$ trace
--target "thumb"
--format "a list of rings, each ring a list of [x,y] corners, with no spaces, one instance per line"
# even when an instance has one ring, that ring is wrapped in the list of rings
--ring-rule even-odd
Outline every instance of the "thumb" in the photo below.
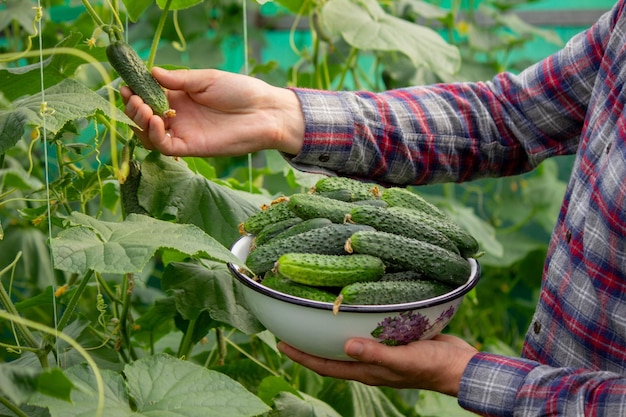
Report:
[[[379,365],[381,365],[385,363],[389,347],[375,340],[360,338],[352,338],[347,341],[344,347],[345,353],[352,358],[361,362]]]
[[[159,67],[153,67],[151,71],[154,78],[164,87],[168,89],[177,90],[182,89],[188,76],[183,73],[190,72],[186,70],[167,70],[163,68]]]

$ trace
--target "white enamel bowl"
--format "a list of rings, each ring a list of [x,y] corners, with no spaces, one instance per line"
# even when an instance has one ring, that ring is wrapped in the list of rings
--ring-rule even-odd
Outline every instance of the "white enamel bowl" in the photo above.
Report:
[[[453,317],[464,297],[476,284],[480,275],[479,264],[473,259],[468,259],[471,266],[471,272],[466,282],[450,292],[434,298],[408,303],[388,305],[341,305],[337,314],[333,314],[333,304],[305,299],[279,292],[269,288],[240,272],[239,266],[230,264],[228,266],[232,274],[241,285],[247,303],[252,312],[263,325],[278,338],[302,351],[321,357],[330,359],[349,360],[343,351],[344,343],[351,337],[361,337],[372,338],[387,344],[402,343],[431,338],[442,331]],[[234,243],[231,250],[243,263],[248,255],[253,238],[249,236],[243,236]]]

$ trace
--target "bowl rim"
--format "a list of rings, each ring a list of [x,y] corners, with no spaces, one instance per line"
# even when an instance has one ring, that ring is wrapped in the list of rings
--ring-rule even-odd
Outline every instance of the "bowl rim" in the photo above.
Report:
[[[398,304],[364,305],[352,305],[340,304],[339,311],[349,312],[370,313],[397,312],[419,309],[440,305],[461,298],[475,287],[480,277],[480,266],[476,259],[472,258],[467,258],[471,268],[470,274],[467,281],[463,284],[449,292],[442,295],[424,300]],[[311,300],[280,292],[265,286],[259,282],[241,272],[239,266],[229,262],[227,266],[237,281],[256,292],[278,300],[292,304],[319,309],[332,311],[334,307],[334,303]],[[252,238],[246,235],[239,238],[231,247],[231,253],[237,245],[241,245],[244,240]]]

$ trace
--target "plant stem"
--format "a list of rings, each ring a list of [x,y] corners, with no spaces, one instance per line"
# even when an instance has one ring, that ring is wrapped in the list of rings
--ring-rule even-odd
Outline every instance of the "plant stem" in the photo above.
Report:
[[[18,323],[13,323],[18,332],[23,338],[28,346],[37,350],[39,344],[33,335],[27,327]],[[7,312],[15,316],[20,315],[11,300],[9,295],[2,284],[0,284],[0,304],[3,305]],[[14,268],[21,257],[22,252],[18,252],[16,258],[8,265],[0,271],[0,277],[13,268]]]
[[[183,357],[186,361],[189,357],[189,355],[193,346],[192,341],[192,337],[194,332],[197,319],[190,319],[189,323],[182,340],[178,352],[177,357],[182,359]]]
[[[164,7],[156,29],[154,34],[149,56],[146,66],[149,70],[153,67],[157,49],[166,20],[167,20],[168,12],[170,8],[172,0],[167,0],[167,1]]]
[[[347,75],[350,71],[353,65],[358,53],[358,49],[353,47],[352,46],[350,53],[346,62],[344,70],[342,72],[340,80],[338,85],[336,89],[339,90],[343,89],[344,82]]]
[[[89,270],[83,277],[80,283],[78,288],[70,300],[57,326],[57,331],[63,331],[64,327],[68,324],[70,318],[74,312],[79,300],[82,296],[90,279],[93,274],[93,270]]]
[[[27,417],[29,416],[17,407],[17,406],[7,399],[1,396],[0,397],[0,404],[4,405],[4,406],[12,412],[18,417]]]

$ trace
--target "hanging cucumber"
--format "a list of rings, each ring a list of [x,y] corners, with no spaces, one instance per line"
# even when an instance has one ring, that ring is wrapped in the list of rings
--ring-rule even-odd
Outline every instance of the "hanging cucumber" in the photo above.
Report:
[[[139,96],[151,107],[155,114],[167,117],[174,117],[176,113],[169,106],[169,102],[166,93],[150,73],[146,66],[133,48],[125,42],[121,40],[112,40],[106,48],[106,55],[111,65],[133,92]]]

